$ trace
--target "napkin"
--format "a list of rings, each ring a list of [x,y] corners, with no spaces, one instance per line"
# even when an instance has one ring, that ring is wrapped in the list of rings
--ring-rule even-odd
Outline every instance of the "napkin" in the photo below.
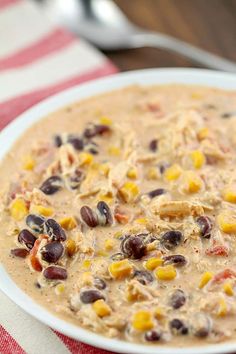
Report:
[[[101,53],[84,41],[72,35],[63,29],[58,27],[45,18],[36,4],[29,0],[0,0],[0,130],[28,108],[49,96],[65,89],[89,80],[117,72],[117,68]],[[104,354],[109,352],[94,348],[69,338],[49,328],[27,314],[9,300],[5,295],[0,292],[0,354],[66,354],[70,353],[77,354]]]

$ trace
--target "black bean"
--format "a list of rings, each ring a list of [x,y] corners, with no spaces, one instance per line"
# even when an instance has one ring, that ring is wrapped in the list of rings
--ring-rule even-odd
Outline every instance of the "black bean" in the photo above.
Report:
[[[151,190],[153,191],[148,192],[148,196],[152,199],[153,198],[164,194],[165,192],[166,194],[166,190],[162,188],[158,188],[160,189]]]
[[[73,146],[75,150],[79,150],[77,151],[83,150],[84,146],[84,144],[83,139],[77,136],[73,135],[69,135],[67,139],[67,142]]]
[[[63,143],[62,139],[60,135],[55,135],[54,138],[54,145],[59,148],[60,147],[64,144]]]
[[[169,324],[171,331],[174,334],[187,335],[188,333],[188,328],[184,323],[184,322],[179,319],[172,319]]]
[[[124,255],[129,258],[135,259],[139,259],[143,257],[145,255],[146,247],[144,243],[143,235],[127,235],[122,241],[120,245],[121,250]]]
[[[111,132],[111,130],[109,126],[105,125],[98,125],[90,124],[90,126],[86,128],[83,135],[87,138],[89,139],[98,135],[103,135],[103,134]]]
[[[230,118],[234,116],[236,116],[236,112],[224,112],[226,113],[222,113],[221,116],[221,117],[225,119]]]
[[[99,215],[98,218],[100,225],[111,225],[113,223],[113,219],[111,211],[109,207],[104,201],[100,201],[99,203],[98,201],[97,208],[99,213],[97,214]]]
[[[187,262],[186,258],[182,255],[168,255],[170,256],[165,256],[163,257],[164,265],[172,264],[176,266],[177,267],[181,267],[187,264]]]
[[[145,333],[145,340],[150,342],[159,341],[161,338],[161,332],[156,330],[151,330]]]
[[[81,183],[84,178],[84,174],[81,170],[77,169],[77,171],[76,169],[70,177],[69,180],[69,187],[73,190],[78,189],[78,187],[79,187]]]
[[[149,148],[152,152],[156,152],[158,148],[158,140],[157,139],[153,139],[149,144]]]
[[[117,261],[122,260],[126,257],[125,256],[123,253],[119,252],[114,254],[110,257],[113,261]]]
[[[184,305],[186,301],[186,297],[184,293],[181,289],[176,289],[172,294],[170,298],[170,304],[174,309],[178,309]]]
[[[97,290],[85,290],[80,293],[80,298],[81,302],[82,302],[86,304],[93,303],[98,300],[101,299],[105,300],[105,297]]]
[[[86,144],[85,149],[85,150],[90,152],[91,154],[96,155],[97,155],[99,151],[98,149],[99,149],[98,145],[94,142],[90,141],[90,142]]]
[[[48,266],[43,272],[43,274],[46,279],[53,280],[63,280],[67,279],[67,270],[61,267],[55,266]]]
[[[168,231],[163,234],[160,241],[163,246],[167,249],[169,250],[173,249],[178,246],[181,242],[183,238],[183,236],[181,232],[180,231],[170,230],[172,231]]]
[[[165,171],[170,165],[168,162],[160,162],[158,165],[160,173],[163,174]]]
[[[45,233],[49,236],[51,240],[56,241],[64,241],[66,240],[66,236],[65,232],[61,226],[53,219],[47,219],[45,223]]]
[[[94,280],[94,285],[97,289],[102,290],[104,290],[106,287],[107,286],[105,281],[102,279],[98,277],[95,277]]]
[[[61,177],[57,176],[52,176],[43,182],[43,183],[40,188],[41,191],[47,195],[51,195],[56,193],[57,192],[61,189],[62,189],[63,185],[63,181],[62,181]]]
[[[204,338],[208,336],[211,330],[212,324],[211,326],[211,321],[208,315],[207,315],[203,313],[198,313],[196,314],[195,314],[192,323],[193,321],[191,328],[193,335],[200,338]]]
[[[29,214],[26,219],[26,223],[28,227],[32,229],[33,231],[38,233],[42,233],[44,229],[45,218],[42,217],[42,216],[31,214]]]
[[[201,216],[196,219],[198,225],[200,229],[201,237],[207,239],[209,239],[211,237],[211,233],[213,225],[213,223],[211,219],[207,216]]]
[[[17,249],[12,249],[11,251],[11,255],[15,256],[16,257],[22,258],[26,258],[29,253],[29,251],[25,249],[21,248],[15,248]]]
[[[49,263],[56,263],[61,257],[63,253],[64,249],[63,245],[60,243],[56,241],[52,241],[54,242],[49,243],[46,245],[41,249],[42,259]]]
[[[152,282],[154,279],[151,273],[147,271],[137,270],[135,270],[133,274],[133,277],[138,280],[141,284],[146,285]]]
[[[93,228],[97,226],[98,224],[98,217],[96,213],[88,206],[83,206],[80,210],[80,214],[82,219],[89,227],[93,227]]]
[[[36,238],[31,232],[26,229],[24,229],[19,233],[18,237],[18,241],[22,244],[25,245],[28,249],[32,249],[36,240]]]

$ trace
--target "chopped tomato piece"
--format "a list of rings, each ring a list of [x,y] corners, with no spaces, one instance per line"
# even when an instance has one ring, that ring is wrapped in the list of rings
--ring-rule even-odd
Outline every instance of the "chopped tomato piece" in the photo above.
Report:
[[[229,254],[229,250],[228,247],[227,247],[223,245],[216,245],[212,247],[211,247],[207,249],[206,248],[205,254],[209,256],[226,256],[226,258]]]
[[[218,273],[214,276],[212,281],[215,282],[220,282],[225,280],[226,279],[232,278],[236,277],[236,271],[235,271],[231,269],[226,269]]]
[[[42,239],[46,239],[49,237],[46,235],[40,235],[38,239],[35,242],[34,246],[30,252],[30,257],[29,257],[31,265],[34,270],[39,272],[42,271],[42,266],[37,256],[37,254],[40,244],[42,240]]]
[[[114,216],[118,223],[123,224],[127,224],[129,220],[128,216],[124,214],[119,213],[115,213],[115,214]]]

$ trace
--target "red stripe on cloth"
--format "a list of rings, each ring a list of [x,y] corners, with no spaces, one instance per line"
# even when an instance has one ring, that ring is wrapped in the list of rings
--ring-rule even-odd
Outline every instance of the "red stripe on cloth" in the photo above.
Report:
[[[24,94],[0,103],[0,130],[5,126],[13,119],[30,107],[39,102],[45,98],[61,91],[65,89],[81,83],[87,81],[100,77],[108,75],[117,72],[117,69],[111,62],[107,61],[100,67],[92,70],[86,73],[79,75],[56,84],[33,92]]]
[[[55,331],[55,333],[62,341],[70,351],[73,354],[110,354],[108,353],[112,354],[112,352],[109,352],[105,350],[99,349],[96,348],[77,341],[66,336],[60,333]]]
[[[25,352],[18,344],[12,336],[0,325],[0,353],[9,354],[25,354]]]
[[[28,64],[53,52],[62,49],[68,45],[72,42],[76,40],[74,36],[67,32],[61,29],[57,29],[52,32],[48,34],[43,38],[27,47],[7,57],[0,59],[0,70],[3,70],[15,68]]]
[[[9,7],[7,6],[13,5],[18,2],[23,1],[21,0],[0,0],[0,10],[4,8],[5,7]]]

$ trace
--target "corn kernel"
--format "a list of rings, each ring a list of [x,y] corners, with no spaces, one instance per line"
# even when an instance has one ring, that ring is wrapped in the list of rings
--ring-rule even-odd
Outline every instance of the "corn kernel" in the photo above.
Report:
[[[132,321],[132,325],[134,329],[142,331],[146,331],[152,329],[154,326],[151,313],[149,311],[141,310],[140,310],[133,315]]]
[[[135,219],[135,222],[142,225],[146,225],[148,222],[148,218],[137,218],[139,219]]]
[[[67,254],[71,257],[76,253],[76,249],[77,249],[75,241],[72,239],[67,239],[66,244],[66,248]]]
[[[105,250],[108,251],[112,250],[114,247],[115,243],[113,239],[106,239],[105,242]]]
[[[91,260],[85,259],[87,260],[84,260],[82,264],[83,268],[87,268],[87,269],[91,267]]]
[[[137,179],[138,176],[137,169],[133,167],[134,168],[130,168],[127,173],[127,177],[131,179]]]
[[[156,308],[155,308],[154,312],[154,316],[157,320],[161,320],[164,316],[164,312],[162,308],[158,307]]]
[[[108,151],[109,155],[114,156],[118,156],[116,157],[120,156],[121,152],[119,147],[114,146],[110,146],[108,149]]]
[[[199,288],[201,289],[212,279],[213,275],[213,273],[209,272],[205,272],[202,276],[199,284]]]
[[[80,284],[83,286],[87,285],[91,285],[93,284],[93,280],[94,280],[91,272],[84,272],[81,277],[81,278]]]
[[[82,152],[79,154],[80,166],[90,165],[93,162],[94,158],[92,154],[87,152]]]
[[[153,257],[153,258],[148,259],[145,264],[146,269],[150,270],[154,270],[155,269],[163,264],[163,260],[161,258],[157,258]]]
[[[104,163],[100,164],[99,168],[103,175],[107,177],[110,171],[110,167],[107,163]]]
[[[121,279],[127,277],[131,274],[133,268],[129,261],[126,259],[123,260],[115,262],[109,265],[108,269],[113,278],[117,279]]]
[[[111,313],[111,308],[107,305],[103,299],[100,299],[96,301],[92,304],[93,311],[94,310],[97,315],[97,316],[102,317],[109,316]]]
[[[147,179],[151,180],[155,180],[158,179],[158,173],[157,168],[153,167],[152,167],[148,169],[147,174]]]
[[[98,201],[103,201],[109,204],[113,201],[113,195],[112,197],[111,193],[107,192],[109,193],[103,194],[99,194],[98,199],[100,200]]]
[[[65,284],[61,283],[60,283],[56,285],[55,290],[56,295],[60,295],[64,293],[65,291]]]
[[[183,180],[184,184],[183,190],[187,193],[196,193],[202,188],[203,184],[203,182],[201,178],[192,171],[186,171],[183,176]]]
[[[231,234],[236,234],[236,216],[230,211],[225,211],[218,215],[217,220],[220,230],[226,233]]]
[[[219,302],[219,307],[218,309],[217,316],[222,317],[226,316],[227,312],[227,306],[226,302],[224,298],[221,298]]]
[[[68,216],[70,217],[65,217],[60,220],[59,223],[65,230],[70,231],[74,229],[75,227],[76,229],[77,223],[74,217],[72,216]]]
[[[21,221],[28,213],[28,209],[26,204],[24,200],[22,199],[14,199],[10,206],[10,213],[13,218],[18,221]]]
[[[23,160],[23,169],[25,170],[32,171],[34,168],[36,164],[36,162],[31,155],[28,155],[24,157]]]
[[[168,266],[159,267],[156,269],[155,274],[156,278],[160,280],[165,280],[169,281],[174,279],[177,275],[176,270],[173,265],[166,265]]]
[[[224,284],[223,287],[224,292],[229,296],[233,296],[234,295],[234,291],[231,283],[228,282]]]
[[[31,208],[31,212],[35,212],[33,213],[39,214],[46,217],[50,216],[54,214],[54,212],[53,208],[49,207],[46,207],[42,205],[32,205]]]
[[[197,134],[198,141],[199,139],[200,141],[205,139],[209,136],[209,132],[208,128],[205,127],[205,128],[200,129]]]
[[[224,200],[228,202],[233,203],[235,204],[236,202],[236,188],[232,186],[228,186],[227,189],[226,187],[222,193],[223,197]]]
[[[205,162],[205,158],[204,154],[200,151],[199,150],[195,150],[191,152],[190,156],[192,160],[193,165],[196,169],[200,169],[203,165]]]
[[[122,235],[123,234],[122,231],[117,231],[116,233],[115,231],[114,238],[115,238],[119,239]]]
[[[175,164],[166,169],[164,174],[166,179],[169,181],[173,181],[178,179],[180,176],[182,172],[182,171],[181,167],[177,164]]]
[[[112,125],[112,120],[109,118],[105,116],[104,116],[100,118],[100,124],[104,125],[108,125],[108,126]]]
[[[121,196],[124,200],[124,201],[128,203],[129,202],[133,202],[137,197],[139,193],[139,188],[134,182],[128,181],[129,182],[125,182],[119,191],[119,192]]]

